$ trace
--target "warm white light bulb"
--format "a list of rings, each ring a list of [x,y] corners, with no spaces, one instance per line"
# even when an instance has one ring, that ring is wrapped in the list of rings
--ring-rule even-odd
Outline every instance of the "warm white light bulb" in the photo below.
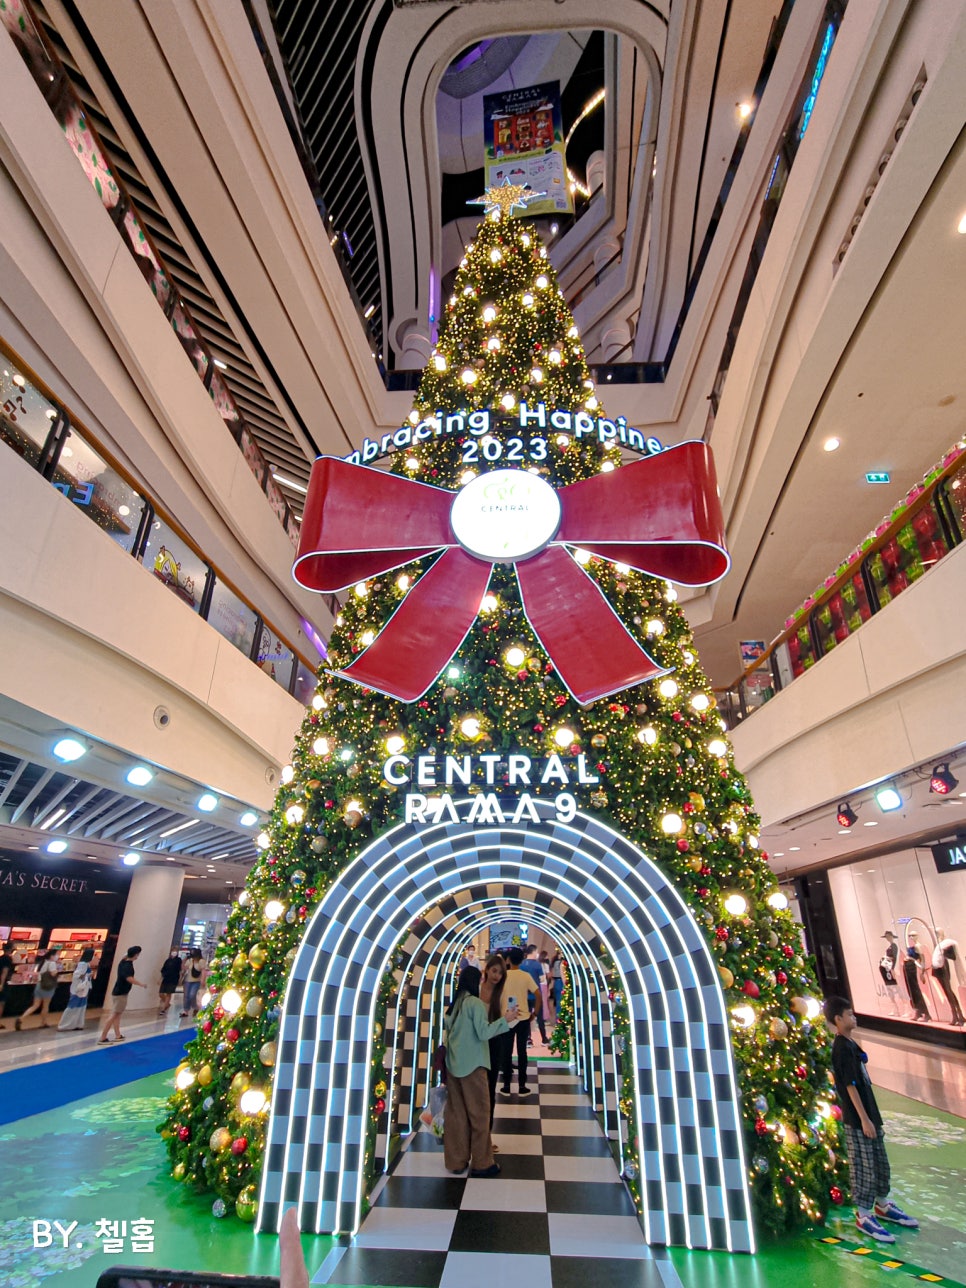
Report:
[[[496,596],[490,593],[486,593],[482,598],[480,607],[482,612],[493,612],[498,606],[498,600]]]
[[[588,551],[578,548],[574,550],[573,555],[577,563],[584,567],[589,564],[591,559],[591,555]]]
[[[185,1090],[195,1082],[196,1076],[194,1072],[189,1068],[183,1068],[178,1073],[176,1077],[176,1086],[178,1090]]]
[[[466,469],[460,476],[460,483],[464,486],[470,482],[476,477],[476,473],[471,469]]]
[[[549,285],[549,278],[544,274],[539,274],[535,281],[536,286],[540,289],[546,289]]]
[[[673,603],[677,601],[679,596],[674,586],[667,584],[665,592],[665,600],[670,603]]]
[[[723,739],[715,738],[710,741],[707,745],[707,749],[710,755],[717,757],[723,757],[727,752],[727,744]]]
[[[267,922],[276,922],[284,915],[285,909],[285,905],[281,902],[277,900],[270,900],[265,904],[264,911],[264,916]]]
[[[599,404],[597,398],[592,395],[585,400],[585,407],[590,411],[596,410]]]
[[[242,1113],[251,1116],[260,1113],[267,1103],[267,1097],[263,1091],[253,1088],[248,1088],[241,1096],[239,1102],[239,1108]]]
[[[360,643],[365,647],[367,647],[373,643],[375,639],[375,631],[368,629],[360,636]]]
[[[753,1026],[756,1018],[756,1014],[753,1008],[747,1005],[742,1005],[733,1008],[731,1013],[736,1022],[743,1028],[749,1028]]]
[[[668,835],[675,835],[681,832],[683,828],[683,822],[680,816],[673,812],[669,812],[662,817],[661,822],[661,826],[664,833]]]
[[[293,826],[300,824],[304,817],[304,808],[300,805],[296,804],[291,806],[286,810],[285,815],[286,821]]]
[[[224,1011],[230,1015],[234,1015],[240,1008],[242,1004],[242,998],[236,989],[229,989],[219,998],[219,1003]]]
[[[612,472],[616,468],[615,463],[611,460],[608,459],[603,461],[601,468],[601,472]]]
[[[351,813],[363,813],[363,803],[357,799],[352,799],[347,801],[344,808],[344,814],[347,815]]]
[[[766,901],[769,907],[776,911],[783,911],[788,908],[788,900],[784,893],[780,891],[774,891],[768,896]]]
[[[433,358],[433,362],[436,370],[441,373],[447,371],[447,359],[441,354],[435,354]]]
[[[525,292],[522,297],[522,304],[526,307],[532,307],[534,303],[534,296],[529,292]]]
[[[691,705],[694,710],[700,713],[708,710],[711,704],[711,699],[705,693],[695,693],[691,699]]]
[[[280,775],[282,783],[286,785],[290,783],[294,780],[295,774],[294,768],[291,764],[287,764],[282,769]]]
[[[464,717],[460,723],[460,729],[463,735],[468,738],[475,738],[479,736],[481,726],[478,717]]]
[[[323,696],[317,693],[312,700],[312,708],[316,711],[321,711],[327,707],[327,704]]]
[[[401,574],[396,580],[396,585],[398,589],[404,592],[409,589],[410,582],[410,578],[408,574]]]
[[[555,349],[551,349],[548,355],[549,362],[554,365],[560,365],[562,361],[562,355],[560,351]]]
[[[535,366],[531,371],[530,376],[532,382],[537,383],[541,383],[543,380],[543,370]]]
[[[653,636],[659,636],[664,633],[665,627],[661,619],[651,618],[646,623],[646,633]]]
[[[734,916],[742,916],[747,910],[748,905],[746,898],[742,895],[738,893],[734,893],[727,896],[724,902],[724,906],[727,912]]]
[[[502,253],[500,249],[495,246],[490,252],[490,259],[492,263],[499,263],[502,259]]]
[[[658,735],[656,730],[650,726],[640,728],[637,732],[637,739],[644,745],[655,745],[658,740]]]
[[[355,585],[354,590],[355,596],[361,599],[367,597],[369,592],[368,587],[365,582],[360,582]]]
[[[312,745],[313,754],[321,756],[329,754],[329,743],[327,738],[323,737],[318,737]]]
[[[406,459],[406,467],[409,471],[414,472],[418,470],[419,466],[419,462],[417,458],[411,456]]]
[[[393,734],[387,737],[385,744],[387,752],[391,755],[396,755],[402,752],[405,745],[405,740],[403,736],[399,734]]]
[[[490,351],[499,351],[501,347],[501,339],[497,336],[492,336],[487,343],[487,349]]]
[[[554,732],[554,740],[557,745],[562,748],[570,746],[574,741],[574,734],[572,730],[564,726],[560,726]]]
[[[573,339],[577,339],[579,334],[578,329],[575,325],[571,325],[567,332],[567,337]]]
[[[485,323],[491,323],[496,320],[497,312],[496,307],[489,303],[482,311],[482,318]]]
[[[658,689],[659,695],[664,698],[670,700],[677,696],[678,692],[678,685],[673,679],[667,678],[660,682]]]
[[[511,646],[506,651],[505,655],[505,660],[508,666],[515,669],[520,667],[526,661],[526,654],[524,650],[518,646]]]
[[[261,850],[264,850],[268,848],[270,844],[270,838],[267,832],[263,832],[259,833],[255,841],[256,847]]]
[[[811,1021],[817,1019],[821,1011],[821,1004],[815,997],[808,997],[805,999],[806,1009],[806,1018]]]
[[[478,373],[472,368],[464,368],[461,374],[461,379],[464,384],[468,385],[472,385],[476,383],[478,379]]]
[[[503,408],[508,411],[513,409],[516,401],[514,395],[508,393],[503,395],[500,401]]]

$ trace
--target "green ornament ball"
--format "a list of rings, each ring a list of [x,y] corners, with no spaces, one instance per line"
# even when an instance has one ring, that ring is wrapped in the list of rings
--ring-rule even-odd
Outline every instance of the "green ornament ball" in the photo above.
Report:
[[[236,1201],[236,1213],[240,1220],[247,1223],[253,1223],[257,1214],[258,1198],[257,1186],[251,1185],[246,1187],[240,1192]]]

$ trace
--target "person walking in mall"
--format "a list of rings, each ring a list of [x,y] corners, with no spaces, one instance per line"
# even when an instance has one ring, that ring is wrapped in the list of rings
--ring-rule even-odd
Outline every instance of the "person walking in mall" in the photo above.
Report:
[[[479,995],[486,1008],[489,1021],[494,1022],[504,1013],[503,993],[506,976],[506,964],[501,954],[494,954],[487,958],[484,968]],[[488,1070],[488,1080],[490,1104],[490,1128],[492,1128],[495,1106],[497,1079],[506,1059],[506,1049],[512,1040],[510,1032],[502,1032],[489,1039],[490,1062]],[[498,1152],[496,1144],[493,1152]]]
[[[477,968],[467,967],[461,974],[455,999],[445,1019],[446,1045],[447,1096],[443,1142],[445,1165],[450,1172],[461,1173],[469,1166],[471,1178],[490,1178],[500,1174],[501,1169],[494,1161],[490,1125],[487,1073],[490,1062],[489,1039],[507,1032],[520,1018],[519,1008],[510,1005],[494,1022],[488,1019],[487,1008],[479,998],[481,974]]]
[[[184,1008],[179,1015],[184,1018],[191,1014],[197,1015],[199,1007],[198,1000],[199,992],[206,980],[208,967],[200,948],[195,947],[191,949],[182,974],[182,982],[184,989]]]
[[[57,950],[49,950],[38,956],[37,963],[39,970],[34,992],[32,1004],[23,1015],[15,1020],[15,1028],[20,1031],[23,1021],[39,1009],[41,1016],[41,1028],[51,1027],[47,1022],[50,1004],[57,986],[60,971]]]
[[[832,1050],[832,1065],[837,1099],[840,1104],[848,1157],[851,1188],[856,1207],[856,1226],[862,1234],[883,1243],[895,1243],[895,1236],[879,1222],[884,1220],[905,1228],[918,1228],[920,1223],[888,1198],[891,1185],[891,1172],[885,1146],[882,1118],[876,1102],[867,1068],[867,1055],[852,1036],[857,1024],[851,1002],[843,997],[829,997],[824,1004],[824,1017],[835,1033]]]
[[[17,963],[13,955],[14,941],[8,941],[3,946],[2,954],[0,954],[0,1016],[4,1015],[5,1005],[10,1000],[9,983],[16,971]],[[1,1023],[0,1029],[5,1028]]]
[[[135,963],[142,950],[138,944],[128,949],[127,953],[118,966],[116,982],[112,991],[112,1011],[107,1017],[101,1030],[99,1042],[103,1044],[109,1042],[108,1033],[113,1028],[117,1040],[123,1040],[124,1036],[120,1031],[121,1016],[125,1011],[132,986],[147,987],[144,983],[135,978]]]
[[[165,1016],[169,1011],[174,993],[180,982],[184,964],[177,947],[172,947],[169,957],[162,963],[159,993],[159,1018]]]
[[[511,1096],[512,1060],[514,1046],[517,1052],[518,1094],[525,1097],[532,1093],[527,1083],[527,1049],[532,1019],[540,997],[538,984],[532,975],[521,968],[524,958],[523,950],[516,945],[509,952],[509,968],[504,986],[504,996],[508,1004],[517,1005],[525,1017],[515,1028],[505,1047],[502,1075],[501,1095]]]
[[[531,944],[526,948],[526,957],[520,968],[532,977],[537,988],[537,1001],[534,1008],[537,1025],[543,1045],[547,1045],[547,1036],[544,1016],[546,992],[544,981],[544,974],[537,947]],[[527,1044],[532,1046],[532,1041]]]
[[[72,975],[69,999],[58,1026],[58,1031],[83,1030],[85,1024],[88,999],[93,980],[93,971],[91,965],[95,951],[92,947],[84,949]]]
[[[564,960],[559,952],[554,955],[551,964],[551,976],[555,1023],[559,1011],[564,985]]]

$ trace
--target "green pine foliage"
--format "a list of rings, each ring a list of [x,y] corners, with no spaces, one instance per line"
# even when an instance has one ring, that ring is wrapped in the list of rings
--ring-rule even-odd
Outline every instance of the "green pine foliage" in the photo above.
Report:
[[[676,594],[667,583],[576,552],[630,631],[671,675],[581,709],[568,693],[526,623],[512,568],[497,565],[476,624],[453,660],[422,700],[408,706],[323,672],[276,799],[263,850],[231,915],[210,976],[211,995],[162,1126],[175,1178],[200,1191],[209,1190],[246,1220],[253,1216],[265,1131],[265,1111],[252,1112],[244,1091],[270,1093],[281,997],[307,919],[332,880],[373,838],[401,820],[403,791],[382,778],[387,754],[523,752],[534,758],[583,753],[598,783],[570,786],[580,809],[598,814],[656,861],[682,892],[713,949],[732,1015],[751,1183],[761,1226],[778,1229],[820,1220],[843,1181],[829,1072],[830,1039],[816,1012],[817,985],[795,924],[757,842],[758,824],[745,780],[737,770]],[[521,430],[515,415],[520,401],[601,415],[575,325],[537,232],[499,214],[485,218],[456,276],[439,343],[424,376],[410,421],[411,440],[391,460],[394,472],[455,491],[475,473],[503,464],[515,438],[527,465],[557,487],[621,465],[619,449],[570,432]],[[330,643],[329,668],[344,668],[369,644],[429,565],[428,559],[348,590]],[[483,441],[467,432],[433,433],[436,412],[491,410],[493,426]],[[624,1109],[631,1152],[637,1143],[631,1061],[625,1057]],[[630,1041],[625,998],[614,990],[615,1030]],[[568,993],[564,1000],[554,1046],[568,1050]],[[385,1095],[377,1082],[368,1158]],[[372,1051],[374,1067],[383,1068],[382,1021]],[[382,1006],[399,985],[387,965]],[[551,796],[561,789],[554,783],[531,792]]]

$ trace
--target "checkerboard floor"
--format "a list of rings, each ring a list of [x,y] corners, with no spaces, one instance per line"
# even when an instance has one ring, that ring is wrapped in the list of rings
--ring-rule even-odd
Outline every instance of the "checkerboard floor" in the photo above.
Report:
[[[381,1286],[385,1288],[494,1288],[503,1282],[525,1283],[528,1288],[680,1288],[680,1280],[663,1249],[649,1248],[598,1121],[576,1077],[563,1062],[531,1062],[527,1077],[534,1094],[526,1098],[497,1096],[493,1133],[503,1174],[487,1181],[447,1173],[440,1144],[425,1130],[413,1136],[356,1236],[332,1250],[313,1280],[313,1284]]]

